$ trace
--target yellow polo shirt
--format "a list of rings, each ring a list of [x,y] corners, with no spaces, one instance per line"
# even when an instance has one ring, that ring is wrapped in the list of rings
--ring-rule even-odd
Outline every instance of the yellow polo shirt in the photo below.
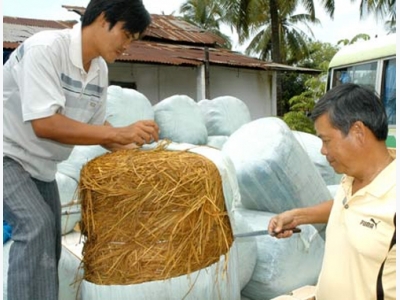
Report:
[[[317,287],[316,300],[383,300],[396,299],[396,159],[384,169],[369,185],[361,189],[352,196],[352,184],[354,177],[344,176],[336,195],[326,230],[326,241],[324,259]]]

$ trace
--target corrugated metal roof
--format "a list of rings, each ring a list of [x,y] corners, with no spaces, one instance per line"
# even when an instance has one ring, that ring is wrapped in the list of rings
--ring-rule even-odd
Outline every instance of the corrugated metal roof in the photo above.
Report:
[[[149,33],[154,37],[157,35],[160,42],[149,40],[134,41],[131,46],[116,60],[130,62],[140,62],[160,64],[198,66],[205,62],[205,45],[214,40],[210,33],[204,32],[198,28],[186,22],[176,19],[172,16],[166,16],[152,15],[153,20],[157,20]],[[69,27],[73,24],[56,21],[3,17],[3,48],[8,49],[14,49],[27,38],[38,31]],[[253,69],[297,71],[308,73],[319,73],[320,71],[311,69],[299,68],[262,61],[236,52],[221,48],[207,47],[209,54],[209,62],[210,64]],[[178,44],[177,41],[193,42],[190,44]],[[170,26],[176,29],[169,30]],[[195,42],[200,40],[204,42]],[[205,38],[210,35],[209,39]],[[184,31],[188,28],[188,32]]]
[[[160,40],[181,43],[188,43],[213,46],[216,45],[222,45],[225,43],[224,39],[212,33],[203,30],[183,20],[182,18],[170,15],[162,15],[152,14],[151,17],[152,21],[151,23],[144,33],[143,38],[151,40]],[[63,5],[63,7],[70,11],[75,12],[82,16],[85,11],[85,7]]]
[[[189,43],[207,45],[213,46],[216,45],[222,45],[226,42],[224,39],[212,33],[203,30],[185,21],[180,18],[169,15],[158,15],[152,14],[152,22],[146,30],[144,34],[144,39],[157,39],[167,41],[171,41],[183,43]]]
[[[74,21],[66,21],[48,20],[32,19],[15,17],[3,16],[3,27],[5,23],[6,24],[11,24],[24,25],[29,26],[46,28],[59,29],[70,27],[71,27],[78,22]]]
[[[206,60],[206,51],[204,47],[166,44],[144,41],[134,41],[131,45],[118,59],[118,61],[133,61],[149,63],[158,63],[176,65],[188,65],[197,66],[203,64]],[[311,69],[294,67],[285,65],[262,61],[258,59],[247,56],[240,53],[225,49],[215,48],[208,48],[208,56],[210,64],[244,68],[271,70],[292,71],[299,71],[307,73],[319,73],[320,71]]]
[[[72,27],[77,21],[66,21],[44,20],[11,17],[3,16],[3,48],[15,48],[19,45],[14,43],[20,43],[29,37],[38,32],[45,30],[63,29]]]
[[[15,42],[20,43],[22,42],[29,37],[41,31],[48,30],[53,30],[56,28],[30,26],[22,24],[13,24],[3,23],[3,42]],[[62,28],[57,28],[60,29]]]

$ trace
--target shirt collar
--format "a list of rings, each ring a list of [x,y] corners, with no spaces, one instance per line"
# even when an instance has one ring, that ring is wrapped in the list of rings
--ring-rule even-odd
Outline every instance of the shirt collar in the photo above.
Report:
[[[386,168],[382,170],[372,182],[357,192],[363,194],[368,193],[378,198],[382,196],[396,184],[396,159],[394,159]],[[354,179],[354,177],[348,176],[344,176],[341,182],[346,191],[351,191],[351,187]]]
[[[381,171],[378,175],[371,183],[368,187],[367,192],[377,197],[381,197],[382,196],[390,189],[396,184],[396,159],[394,159],[385,169]]]
[[[69,52],[71,61],[75,66],[83,71],[84,71],[83,65],[82,50],[82,30],[81,23],[76,23],[73,27],[70,34],[71,36],[71,42]],[[96,59],[92,59],[91,63],[90,72],[95,72],[99,69],[99,65],[98,58],[94,58]]]

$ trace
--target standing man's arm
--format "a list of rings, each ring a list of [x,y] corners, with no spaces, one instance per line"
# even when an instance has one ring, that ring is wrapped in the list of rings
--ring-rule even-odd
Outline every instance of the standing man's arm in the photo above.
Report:
[[[125,146],[133,143],[139,146],[154,141],[158,141],[158,135],[159,129],[156,123],[151,120],[140,121],[124,127],[112,127],[107,123],[104,125],[92,125],[76,121],[57,113],[49,117],[32,120],[32,126],[35,133],[38,137],[48,139],[65,144],[76,145],[103,145],[110,150]]]
[[[268,227],[268,231],[271,233],[281,232],[283,229],[283,232],[275,235],[278,238],[286,238],[292,235],[292,230],[284,230],[296,227],[303,224],[308,224],[327,223],[329,218],[333,203],[333,200],[328,200],[316,205],[310,207],[291,209],[293,210],[286,211],[273,217],[270,221]]]
[[[134,143],[123,145],[119,143],[108,143],[110,144],[100,145],[110,151],[114,151],[126,149],[135,149],[139,148],[142,144]],[[135,123],[138,127],[143,126],[141,125],[145,126],[144,123],[147,123],[147,120],[142,120]],[[105,121],[104,125],[107,126],[113,126],[107,121]],[[158,140],[154,139],[148,142],[147,141],[143,143],[143,144],[148,143],[150,143]],[[157,135],[159,130],[157,126]]]

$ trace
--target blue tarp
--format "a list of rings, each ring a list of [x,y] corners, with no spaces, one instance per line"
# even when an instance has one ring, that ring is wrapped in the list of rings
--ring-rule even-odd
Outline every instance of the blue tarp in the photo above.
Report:
[[[11,227],[7,222],[3,221],[3,244],[5,244],[11,237],[11,231],[12,233]]]

